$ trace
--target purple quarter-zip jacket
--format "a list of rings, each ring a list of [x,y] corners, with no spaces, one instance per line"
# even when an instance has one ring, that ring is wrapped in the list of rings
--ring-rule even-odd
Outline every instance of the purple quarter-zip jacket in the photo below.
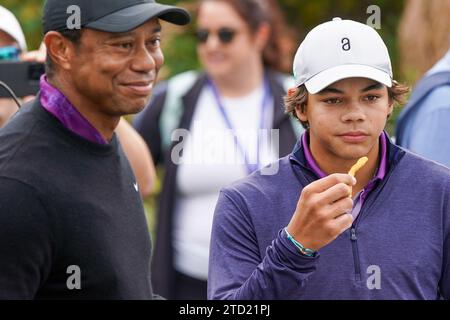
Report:
[[[319,178],[307,165],[301,142],[297,144],[292,154],[279,160],[279,172],[274,175],[262,175],[258,171],[221,191],[215,212],[211,240],[208,291],[208,299],[258,299],[262,300],[285,299],[450,299],[450,169],[420,157],[396,146],[387,139],[388,170],[383,180],[379,181],[362,205],[360,213],[352,226],[313,257],[302,256],[294,245],[288,240],[284,230],[294,213],[302,188]]]

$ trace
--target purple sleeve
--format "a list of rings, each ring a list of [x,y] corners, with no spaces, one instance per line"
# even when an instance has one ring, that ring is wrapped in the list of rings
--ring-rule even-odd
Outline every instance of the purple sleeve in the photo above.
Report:
[[[440,280],[439,287],[440,293],[445,300],[450,300],[450,195],[450,184],[447,190],[447,198],[445,203],[444,214],[444,229],[443,258],[443,262],[442,275]]]
[[[288,299],[297,299],[302,289],[302,284],[309,276],[315,272],[319,255],[312,257],[302,256],[297,249],[287,238],[283,228],[265,251],[265,255],[261,257],[254,229],[246,208],[232,197],[227,191],[221,191],[215,211],[211,240],[208,285],[208,299],[265,300]]]

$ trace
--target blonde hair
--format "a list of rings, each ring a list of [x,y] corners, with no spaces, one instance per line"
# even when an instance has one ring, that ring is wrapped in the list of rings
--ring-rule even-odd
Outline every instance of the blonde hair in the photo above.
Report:
[[[400,54],[400,67],[403,77],[409,82],[414,83],[444,55],[450,46],[450,21],[449,17],[450,7],[450,1],[446,0],[409,0],[406,3],[399,25],[398,33]]]

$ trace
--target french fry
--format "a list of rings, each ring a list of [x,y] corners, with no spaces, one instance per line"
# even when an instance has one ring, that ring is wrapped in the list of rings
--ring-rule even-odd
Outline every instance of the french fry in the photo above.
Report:
[[[355,177],[357,171],[359,170],[367,163],[368,159],[367,157],[362,157],[353,165],[348,173],[350,175],[354,177]]]
[[[367,157],[361,157],[351,168],[348,173],[350,175],[353,177],[355,177],[357,171],[359,170],[367,163],[368,159]],[[351,199],[352,195],[352,186],[350,189],[350,194],[349,196]]]

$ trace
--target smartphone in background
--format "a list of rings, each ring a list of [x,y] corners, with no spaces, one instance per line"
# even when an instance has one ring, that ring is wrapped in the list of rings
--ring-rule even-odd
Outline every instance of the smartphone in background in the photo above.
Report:
[[[43,63],[20,61],[0,61],[0,80],[10,87],[17,97],[23,97],[36,94],[39,90],[39,82],[41,75],[45,73],[45,67]],[[0,98],[11,97],[5,88],[0,85]]]

